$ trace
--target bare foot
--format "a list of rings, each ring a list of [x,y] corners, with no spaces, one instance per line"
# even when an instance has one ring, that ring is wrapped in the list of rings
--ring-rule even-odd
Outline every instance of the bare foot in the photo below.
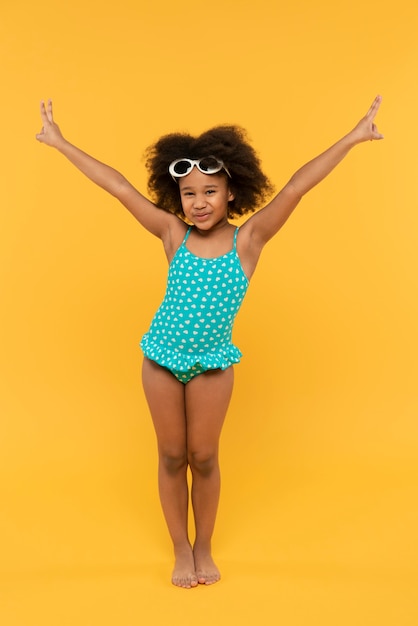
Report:
[[[211,585],[219,581],[221,577],[220,573],[212,558],[210,548],[199,547],[195,545],[193,550],[194,554],[194,559],[197,579],[199,584]]]
[[[172,583],[178,587],[187,588],[197,587],[198,581],[195,569],[193,552],[191,546],[187,547],[175,550],[175,565],[172,576]]]

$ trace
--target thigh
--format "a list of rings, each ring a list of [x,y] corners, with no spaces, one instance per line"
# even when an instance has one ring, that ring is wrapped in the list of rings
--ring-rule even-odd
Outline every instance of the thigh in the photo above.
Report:
[[[142,372],[143,387],[150,411],[157,437],[159,449],[166,453],[175,455],[185,450],[187,440],[186,435],[185,388],[184,384],[179,382],[168,370],[144,357]]]
[[[225,370],[212,370],[199,375],[185,385],[185,402],[187,421],[187,445],[189,452],[199,452],[210,454],[217,450],[220,436],[225,417],[229,404],[232,392],[234,379],[234,373],[232,366]]]

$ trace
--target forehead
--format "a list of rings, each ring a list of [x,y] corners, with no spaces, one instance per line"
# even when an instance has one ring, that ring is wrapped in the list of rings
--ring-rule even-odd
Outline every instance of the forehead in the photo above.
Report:
[[[204,174],[194,167],[190,173],[186,176],[179,178],[178,181],[180,190],[189,187],[205,187],[210,186],[227,187],[227,182],[226,177],[223,173],[209,174]]]

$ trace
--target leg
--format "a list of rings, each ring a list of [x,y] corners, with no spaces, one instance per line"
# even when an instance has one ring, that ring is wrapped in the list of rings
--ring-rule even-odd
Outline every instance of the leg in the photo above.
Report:
[[[220,474],[218,458],[219,442],[221,432],[232,391],[234,375],[232,366],[225,371],[215,370],[204,373],[191,380],[185,387],[187,423],[187,441],[188,459],[193,478],[192,489],[192,502],[195,520],[196,536],[194,547],[195,568],[199,583],[206,584],[217,582],[220,578],[220,574],[211,556],[211,540],[215,524],[220,492]]]
[[[197,585],[192,547],[188,537],[187,435],[185,409],[185,386],[176,379],[170,372],[151,361],[145,358],[143,365],[143,386],[155,428],[157,438],[159,457],[159,490],[162,507],[174,547],[176,563],[173,573],[172,582],[177,586],[189,588]]]

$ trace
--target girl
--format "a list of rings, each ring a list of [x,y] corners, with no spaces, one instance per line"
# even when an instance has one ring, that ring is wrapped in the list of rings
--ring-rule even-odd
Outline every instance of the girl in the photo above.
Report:
[[[258,158],[246,140],[244,131],[237,127],[220,126],[196,138],[183,134],[174,134],[163,137],[148,150],[149,189],[154,198],[155,204],[143,196],[117,171],[86,154],[65,139],[53,119],[52,102],[41,102],[42,131],[35,137],[41,142],[57,149],[91,180],[116,197],[146,229],[162,240],[169,267],[166,295],[141,343],[145,358],[143,364],[143,384],[156,432],[159,455],[159,489],[162,506],[174,548],[175,560],[172,582],[179,587],[189,588],[219,581],[220,574],[212,558],[211,545],[220,491],[220,475],[218,461],[219,438],[233,387],[233,364],[240,362],[241,353],[231,342],[232,325],[264,246],[282,227],[304,194],[326,177],[354,146],[364,141],[383,138],[373,123],[382,99],[378,95],[367,113],[351,131],[326,151],[299,169],[279,193],[262,209],[249,218],[238,230],[228,219],[253,211],[272,191],[271,184],[261,170]],[[195,540],[192,547],[188,534],[188,466],[192,476],[191,496],[195,525]]]

